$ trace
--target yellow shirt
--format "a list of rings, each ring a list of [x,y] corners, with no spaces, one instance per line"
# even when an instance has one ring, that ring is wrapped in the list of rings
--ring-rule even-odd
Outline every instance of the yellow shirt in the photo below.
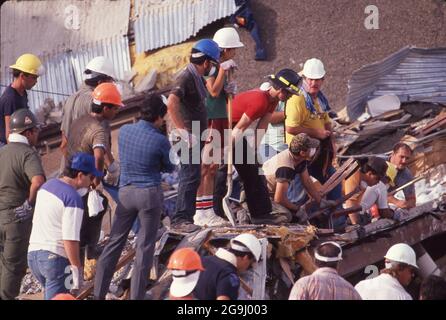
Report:
[[[298,127],[300,126],[305,128],[320,129],[325,129],[325,124],[330,123],[330,119],[327,112],[321,112],[321,108],[318,99],[314,102],[314,106],[318,114],[312,114],[306,107],[305,100],[304,96],[293,95],[286,103],[285,114],[286,117],[285,121],[285,125],[289,127]],[[288,145],[291,141],[294,135],[286,133],[286,142]]]

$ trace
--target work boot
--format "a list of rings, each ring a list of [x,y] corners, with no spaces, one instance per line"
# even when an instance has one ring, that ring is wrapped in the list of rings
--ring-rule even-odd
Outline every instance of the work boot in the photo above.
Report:
[[[212,208],[208,208],[210,209],[202,210],[197,210],[196,213],[193,218],[194,220],[194,224],[203,227],[207,226],[208,227],[225,226],[229,226],[230,224],[229,222],[222,218],[216,215]]]
[[[201,227],[192,223],[188,221],[179,221],[181,222],[174,223],[172,224],[171,229],[174,231],[182,233],[192,233],[200,229],[201,229]]]

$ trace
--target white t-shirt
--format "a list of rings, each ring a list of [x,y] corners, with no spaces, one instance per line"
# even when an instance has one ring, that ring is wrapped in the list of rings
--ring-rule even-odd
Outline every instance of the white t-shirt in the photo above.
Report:
[[[387,192],[387,188],[385,184],[380,181],[376,184],[372,186],[368,186],[365,191],[363,195],[361,200],[361,204],[363,211],[369,210],[372,206],[376,203],[379,209],[388,209]]]
[[[37,194],[36,203],[33,220],[33,224],[28,252],[40,250],[46,250],[67,258],[63,242],[65,240],[80,241],[80,231],[83,215],[83,203],[81,198],[74,187],[58,179],[51,179],[42,186]]]
[[[406,291],[397,279],[388,274],[380,274],[380,275],[372,279],[363,280],[356,285],[355,288],[360,295],[363,300],[412,300],[412,298]]]

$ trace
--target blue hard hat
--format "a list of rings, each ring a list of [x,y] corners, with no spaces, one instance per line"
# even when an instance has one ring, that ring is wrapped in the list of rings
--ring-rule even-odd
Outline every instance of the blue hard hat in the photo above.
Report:
[[[202,39],[195,43],[194,47],[193,48],[209,57],[211,59],[215,61],[215,62],[219,62],[220,56],[220,49],[217,43],[214,41],[210,39]]]

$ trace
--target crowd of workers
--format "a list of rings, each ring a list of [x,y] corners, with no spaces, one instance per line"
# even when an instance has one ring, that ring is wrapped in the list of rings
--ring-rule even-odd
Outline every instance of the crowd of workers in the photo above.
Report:
[[[195,43],[190,54],[190,62],[178,76],[167,98],[154,94],[146,97],[140,107],[141,118],[137,123],[121,126],[118,139],[119,160],[112,155],[110,122],[123,105],[112,63],[106,57],[95,57],[86,67],[84,84],[64,103],[61,129],[63,158],[59,177],[47,181],[36,147],[38,143],[39,124],[28,106],[27,93],[44,73],[42,62],[33,54],[23,54],[12,67],[13,81],[0,98],[0,268],[0,299],[13,299],[18,296],[21,282],[28,266],[44,289],[45,300],[69,292],[75,294],[82,288],[84,259],[98,260],[93,291],[95,299],[105,299],[115,268],[136,219],[139,225],[130,295],[130,299],[144,299],[163,207],[161,173],[174,171],[172,149],[178,150],[179,183],[175,212],[170,229],[187,234],[205,227],[224,226],[234,222],[234,216],[225,202],[232,188],[232,169],[235,168],[245,196],[244,206],[252,224],[306,223],[309,209],[303,205],[310,196],[316,209],[336,206],[334,201],[355,190],[359,191],[344,204],[345,208],[358,207],[357,213],[327,219],[336,231],[367,223],[380,217],[399,219],[402,211],[416,206],[414,186],[404,188],[404,200],[388,193],[414,179],[406,165],[413,152],[408,145],[398,142],[389,158],[370,157],[362,162],[360,169],[325,195],[320,193],[318,186],[325,183],[335,172],[336,149],[328,99],[321,91],[326,73],[323,62],[315,58],[307,60],[299,73],[291,69],[281,69],[258,88],[238,93],[234,77],[236,51],[243,47],[236,30],[229,26],[217,31],[213,39],[202,39]],[[289,299],[411,299],[405,290],[417,268],[415,253],[408,245],[398,244],[390,248],[385,258],[386,267],[378,278],[362,281],[354,287],[338,275],[336,269],[342,257],[342,248],[336,242],[326,242],[315,249],[316,272],[296,281]],[[237,299],[240,285],[239,275],[261,259],[259,240],[251,234],[242,234],[231,240],[229,248],[220,248],[213,256],[201,257],[189,247],[173,252],[168,265],[173,277],[169,299]],[[118,200],[108,243],[102,251],[98,247],[102,218],[108,208],[108,199],[102,195],[102,187],[119,186]],[[437,279],[428,278],[422,298],[430,298],[434,288],[445,286]],[[169,138],[161,132],[167,115],[174,127]]]

